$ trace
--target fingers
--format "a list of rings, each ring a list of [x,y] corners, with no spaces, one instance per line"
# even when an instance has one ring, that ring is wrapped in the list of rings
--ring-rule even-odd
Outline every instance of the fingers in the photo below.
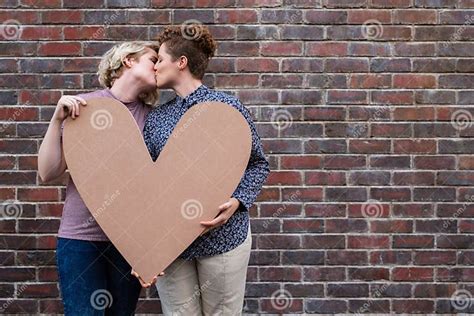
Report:
[[[61,101],[61,103],[65,112],[66,116],[70,115],[72,119],[74,119],[80,115],[80,108],[81,104],[83,106],[87,105],[87,101],[82,98],[77,96],[64,96]]]
[[[73,104],[74,103],[76,117],[79,116],[80,112],[80,108],[81,104],[83,106],[87,105],[87,103],[83,98],[75,96],[72,96],[73,101],[74,100]]]
[[[210,229],[214,228],[223,224],[227,223],[227,222],[229,218],[227,215],[223,213],[211,221],[203,222],[201,222],[199,223],[205,226],[209,226]]]
[[[139,281],[142,287],[145,288],[151,287],[151,286],[157,282],[158,276],[162,276],[166,273],[162,272],[159,275],[155,276],[151,282],[146,282],[139,276],[137,272],[132,269],[131,274],[132,275],[136,277]]]
[[[78,96],[73,96],[71,97],[79,101],[82,105],[86,106],[87,104],[86,100]]]
[[[227,202],[219,206],[219,211],[222,211],[227,209],[231,207],[231,203],[229,202]]]
[[[73,104],[75,116],[78,117],[80,113],[80,104],[78,100],[74,99],[73,100]]]
[[[218,217],[217,217],[211,221],[203,222],[201,222],[199,223],[205,226],[214,226],[223,221],[222,217],[220,216]]]
[[[74,120],[75,118],[74,104],[71,100],[65,99],[62,103],[65,110],[66,117],[67,115],[71,116]]]
[[[136,277],[139,281],[142,287],[146,288],[150,286],[151,284],[144,282],[142,278],[132,269],[131,274]]]

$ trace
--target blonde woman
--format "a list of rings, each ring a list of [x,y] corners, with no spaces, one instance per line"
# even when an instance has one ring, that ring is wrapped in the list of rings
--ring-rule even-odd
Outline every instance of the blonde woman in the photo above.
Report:
[[[57,240],[57,263],[59,275],[60,288],[64,304],[64,310],[66,315],[130,315],[134,313],[142,285],[148,287],[152,284],[144,284],[132,275],[130,266],[108,239],[93,217],[81,198],[70,176],[66,192],[66,197]],[[62,96],[59,100],[45,136],[40,148],[38,158],[38,172],[42,181],[47,182],[61,176],[67,168],[62,147],[62,127],[67,115],[74,119],[80,119],[81,106],[87,106],[87,99],[94,97],[110,97],[122,102],[131,112],[141,130],[143,130],[145,119],[157,98],[157,92],[154,68],[157,58],[158,46],[145,42],[126,42],[112,47],[103,57],[100,63],[98,73],[100,82],[104,88],[93,92],[74,96]]]

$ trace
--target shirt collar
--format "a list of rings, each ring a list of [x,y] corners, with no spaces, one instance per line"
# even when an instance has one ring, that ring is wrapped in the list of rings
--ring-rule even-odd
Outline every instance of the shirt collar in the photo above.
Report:
[[[188,104],[188,105],[193,102],[196,98],[198,96],[204,92],[209,90],[209,88],[203,84],[201,84],[201,85],[188,95],[184,98],[183,98],[178,95],[176,95],[177,99],[178,102],[182,104]]]
[[[128,108],[132,109],[136,108],[138,104],[140,104],[141,101],[139,100],[127,102],[125,102],[119,99],[111,92],[110,88],[106,88],[105,90],[104,88],[105,93],[109,95],[111,97],[115,99],[123,104]]]

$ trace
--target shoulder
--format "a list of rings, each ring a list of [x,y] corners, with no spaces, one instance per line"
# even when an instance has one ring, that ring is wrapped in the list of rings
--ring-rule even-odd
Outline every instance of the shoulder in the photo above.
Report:
[[[78,94],[76,96],[80,97],[86,100],[89,99],[96,97],[100,97],[105,96],[107,95],[105,91],[105,89],[99,89],[101,90],[96,90],[91,92]]]
[[[220,101],[231,104],[232,105],[242,105],[239,99],[236,97],[230,94],[225,92],[212,89],[209,89],[209,93],[208,96],[210,100],[215,101]]]

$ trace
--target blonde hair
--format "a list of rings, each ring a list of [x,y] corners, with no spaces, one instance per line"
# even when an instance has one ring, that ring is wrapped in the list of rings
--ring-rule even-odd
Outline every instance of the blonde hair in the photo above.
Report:
[[[158,52],[160,44],[151,42],[132,41],[118,44],[115,45],[104,54],[99,64],[98,71],[99,81],[101,85],[108,88],[112,87],[113,83],[122,74],[123,68],[123,63],[126,57],[130,57],[138,59],[144,54],[146,53],[145,48],[150,48]],[[139,99],[148,105],[153,106],[157,102],[158,96],[158,88],[152,91],[140,94]]]

